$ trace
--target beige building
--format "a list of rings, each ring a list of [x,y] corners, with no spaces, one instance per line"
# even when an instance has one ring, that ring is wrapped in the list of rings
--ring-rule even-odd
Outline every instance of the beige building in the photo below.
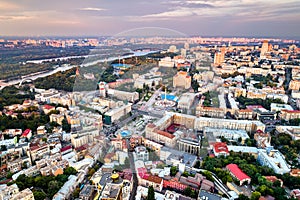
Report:
[[[31,164],[31,160],[27,157],[25,158],[19,158],[13,161],[9,161],[7,164],[7,170],[12,172],[13,173],[20,171],[21,171],[23,166],[26,166],[26,168],[30,166]]]
[[[226,111],[226,109],[220,108],[210,107],[206,107],[199,105],[196,108],[196,115],[199,116],[205,116],[217,118],[224,118]]]
[[[12,196],[11,200],[34,200],[34,196],[32,191],[28,188],[25,189],[16,194]]]
[[[195,129],[200,130],[204,130],[205,127],[219,128],[230,129],[234,129],[238,130],[241,129],[246,130],[246,131],[251,133],[254,132],[259,129],[263,131],[265,130],[265,126],[262,122],[258,121],[246,120],[238,120],[226,119],[208,118],[204,117],[200,117],[195,120]]]
[[[76,148],[81,146],[85,144],[87,144],[93,142],[95,137],[99,135],[99,133],[98,129],[94,129],[95,128],[91,129],[86,129],[73,134],[71,134],[71,141],[72,145]]]
[[[289,121],[287,120],[295,119],[299,119],[300,117],[300,110],[281,110],[280,117],[283,119]]]
[[[291,80],[289,84],[289,89],[291,90],[295,90],[299,91],[300,87],[300,80]]]
[[[254,140],[256,141],[258,149],[259,148],[265,148],[271,146],[271,135],[269,133],[265,133],[259,130],[254,134]]]
[[[186,89],[189,89],[191,86],[191,76],[189,76],[187,72],[181,71],[179,71],[173,78],[173,87],[178,87]]]
[[[178,103],[177,107],[181,109],[190,109],[193,104],[195,98],[195,94],[193,93],[184,93],[180,98],[178,102]]]
[[[110,124],[115,122],[121,118],[122,117],[131,112],[131,105],[133,104],[129,103],[126,105],[124,105],[120,107],[116,108],[113,109],[105,113],[105,122],[106,124]]]
[[[159,130],[157,128],[154,124],[148,124],[146,127],[146,138],[147,138],[156,142],[161,143],[169,147],[175,147],[177,138],[172,134],[165,131]]]
[[[33,162],[36,160],[41,159],[45,156],[50,154],[50,148],[48,144],[44,143],[37,142],[35,143],[31,143],[30,146],[28,153],[28,155],[31,159],[32,163]]]
[[[60,114],[51,114],[50,117],[50,122],[55,122],[60,125],[62,125],[62,121],[64,120],[64,115]]]
[[[112,89],[108,89],[107,92],[108,96],[111,96],[124,101],[134,102],[138,100],[139,98],[139,94],[136,92],[129,92],[118,90]]]
[[[238,119],[247,119],[252,120],[253,118],[253,111],[249,109],[239,109],[241,110],[236,110],[235,113],[235,117]]]
[[[255,90],[251,91],[248,91],[247,94],[247,98],[251,98],[252,99],[257,98],[262,99],[266,99],[267,95],[266,93],[263,93],[259,91],[253,91]]]
[[[169,57],[164,57],[166,58],[162,58],[159,62],[159,64],[158,62],[159,67],[166,67],[173,68],[175,65],[175,61],[173,60]]]

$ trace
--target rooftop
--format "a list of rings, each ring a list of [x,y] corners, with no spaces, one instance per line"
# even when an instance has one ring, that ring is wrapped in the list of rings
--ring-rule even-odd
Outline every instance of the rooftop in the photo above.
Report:
[[[216,153],[224,152],[229,153],[229,151],[226,143],[220,142],[216,142],[214,145],[214,149]]]
[[[246,174],[235,164],[228,164],[226,167],[235,177],[241,181],[245,179],[250,179],[250,177]]]

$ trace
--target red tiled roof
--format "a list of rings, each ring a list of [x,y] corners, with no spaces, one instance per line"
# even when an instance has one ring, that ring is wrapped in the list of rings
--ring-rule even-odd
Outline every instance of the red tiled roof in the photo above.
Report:
[[[175,136],[174,135],[167,132],[161,130],[157,130],[156,133],[159,133],[157,134],[161,135],[165,137],[169,137],[167,138],[173,139]]]
[[[300,110],[282,110],[282,112],[293,113],[300,113]]]
[[[66,151],[73,148],[71,147],[73,146],[68,145],[70,146],[66,146],[60,149],[62,150],[59,151],[63,152]]]
[[[139,176],[144,179],[148,177],[149,175],[147,172],[146,168],[142,167],[137,169],[138,173]]]
[[[241,181],[245,179],[250,179],[250,177],[246,174],[235,164],[228,164],[226,167],[237,179]]]
[[[22,134],[23,137],[27,137],[27,135],[32,131],[30,129],[26,129]]]
[[[155,126],[153,123],[149,123],[147,126],[147,127],[152,128],[156,127]]]
[[[162,178],[161,178],[157,176],[150,175],[146,178],[145,179],[151,182],[153,182],[159,184],[162,182]]]
[[[49,110],[55,108],[54,106],[48,105],[47,104],[43,106],[43,109],[45,109]]]
[[[266,180],[272,182],[273,183],[278,180],[281,182],[282,180],[277,178],[276,176],[265,176]]]
[[[220,152],[224,152],[229,153],[229,151],[226,143],[221,142],[217,142],[214,144],[214,148],[215,152],[220,153]]]

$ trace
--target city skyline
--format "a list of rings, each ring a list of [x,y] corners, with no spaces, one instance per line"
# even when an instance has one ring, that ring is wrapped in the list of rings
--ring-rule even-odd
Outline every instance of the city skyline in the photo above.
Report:
[[[63,2],[55,0],[41,4],[37,0],[21,1],[14,1],[0,0],[0,24],[1,28],[0,35],[5,36],[79,36],[92,35],[96,36],[105,35],[114,35],[127,30],[145,27],[161,27],[178,31],[187,35],[214,36],[244,36],[257,37],[261,36],[294,38],[300,36],[299,18],[300,2],[295,0],[279,1],[265,1],[259,0],[255,2],[247,0],[231,0],[227,1],[205,0],[191,0],[187,1],[179,0],[166,0],[162,1],[156,0],[150,2],[134,0],[128,1],[81,1]]]

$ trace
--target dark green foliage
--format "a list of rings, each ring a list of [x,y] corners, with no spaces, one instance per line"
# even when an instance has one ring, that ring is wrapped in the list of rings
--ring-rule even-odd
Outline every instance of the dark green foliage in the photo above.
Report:
[[[17,78],[21,76],[29,74],[53,69],[53,66],[60,66],[66,63],[73,65],[78,65],[82,63],[83,58],[74,58],[67,60],[61,60],[41,63],[37,64],[31,63],[25,63],[25,61],[32,60],[45,59],[61,57],[68,56],[81,55],[85,55],[89,54],[90,47],[78,47],[58,48],[42,46],[36,47],[32,47],[26,46],[26,48],[21,47],[17,48],[9,49],[0,49],[0,69],[1,73],[0,75],[0,79],[8,79]]]
[[[287,162],[292,165],[292,167],[296,168],[300,167],[300,166],[297,159],[299,151],[300,151],[300,140],[292,140],[292,138],[290,135],[283,133],[279,133],[278,135],[274,136],[272,136],[271,143],[275,148],[280,150],[280,152],[284,154],[286,157]]]
[[[146,200],[155,200],[155,194],[153,186],[150,186],[148,189],[148,194]]]
[[[273,170],[267,167],[261,166],[257,163],[255,157],[252,155],[245,153],[243,154],[239,153],[235,153],[231,152],[230,156],[225,157],[213,158],[207,157],[203,162],[203,168],[213,172],[216,173],[219,178],[223,181],[231,181],[227,175],[229,174],[221,173],[222,170],[218,170],[223,168],[227,165],[231,163],[237,164],[244,172],[250,176],[252,180],[251,182],[254,184],[258,184],[258,178],[263,175],[272,175],[274,174]]]
[[[59,72],[55,74],[42,78],[37,78],[39,79],[35,80],[35,84],[36,88],[48,89],[53,88],[58,89],[56,90],[73,91],[73,88],[76,77],[75,76],[76,68],[73,68],[69,70],[64,72]]]
[[[64,169],[64,174],[68,176],[70,175],[74,175],[77,174],[76,168],[75,170],[73,167],[68,167]]]
[[[36,130],[38,126],[44,125],[48,123],[49,121],[49,116],[42,113],[41,115],[32,115],[29,117],[28,118],[24,118],[22,115],[18,115],[17,118],[13,118],[9,116],[3,115],[4,116],[0,116],[0,130],[4,131],[2,130],[13,128],[20,129],[24,130],[28,128],[34,131]]]
[[[3,110],[4,106],[6,106],[14,104],[22,104],[25,99],[34,99],[34,93],[32,93],[28,91],[23,91],[19,89],[14,86],[8,86],[1,90],[0,91],[0,111]]]
[[[175,176],[178,171],[177,167],[176,166],[172,166],[170,170],[170,174],[171,176]]]
[[[251,99],[241,96],[238,96],[240,97],[237,97],[237,100],[240,104],[241,108],[246,108],[247,105],[260,105],[267,109],[268,110],[270,110],[270,107],[271,103],[278,103],[283,104],[284,102],[282,100],[278,99],[265,99],[265,100],[257,98]]]
[[[35,200],[44,200],[47,196],[44,192],[40,191],[33,191],[33,193]]]
[[[35,177],[31,176],[27,176],[23,174],[19,176],[16,180],[12,182],[17,184],[19,188],[19,190],[24,190],[24,189],[33,187],[33,191],[35,199],[44,199],[47,197],[52,198],[64,184],[68,179],[69,175],[73,174],[73,175],[77,173],[77,172],[73,167],[69,167],[64,170],[64,174],[56,176],[42,176],[40,175]]]
[[[62,130],[68,133],[71,132],[71,125],[69,124],[68,123],[66,119],[63,119],[62,122]]]

